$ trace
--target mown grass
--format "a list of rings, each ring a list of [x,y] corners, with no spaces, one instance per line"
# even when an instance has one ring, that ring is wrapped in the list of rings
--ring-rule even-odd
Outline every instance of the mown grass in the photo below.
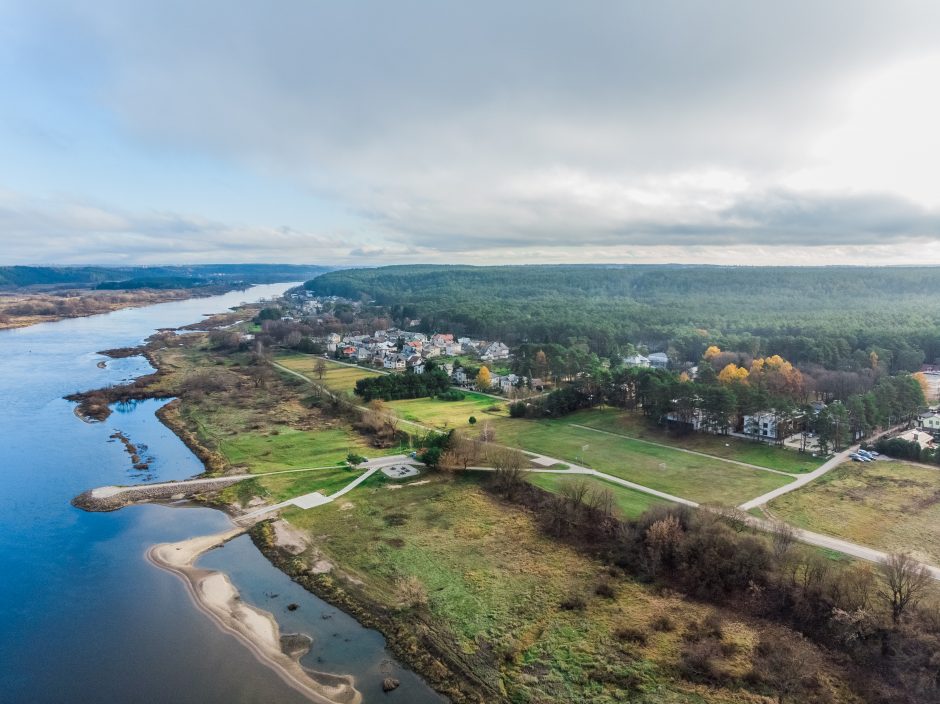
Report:
[[[358,380],[364,378],[378,376],[380,372],[361,367],[353,367],[333,362],[314,355],[304,355],[297,354],[291,355],[277,356],[276,361],[285,367],[302,374],[314,381],[321,384],[331,391],[352,393]],[[327,368],[321,380],[316,371],[316,364],[321,360],[326,363]]]
[[[308,432],[289,428],[280,429],[276,434],[263,432],[243,433],[223,438],[219,445],[219,449],[233,465],[245,467],[250,472],[268,472],[283,469],[332,466],[343,462],[350,452],[372,457],[393,454],[398,451],[398,447],[380,450],[370,446],[361,435],[352,430],[339,427]]]
[[[636,518],[653,506],[670,503],[657,497],[590,476],[567,476],[558,474],[540,473],[530,473],[526,476],[529,482],[554,493],[559,493],[565,485],[581,481],[596,490],[609,490],[613,496],[615,505],[621,518]]]
[[[446,401],[434,398],[407,399],[388,402],[387,406],[403,419],[412,422],[442,430],[471,427],[469,420],[471,416],[477,418],[477,429],[484,421],[507,417],[506,404],[489,397],[471,392],[463,392],[466,398],[459,401]]]
[[[562,459],[579,464],[680,497],[704,503],[738,504],[792,481],[788,477],[763,470],[749,468],[715,459],[684,453],[674,449],[652,445],[624,437],[572,426],[567,421],[507,419],[496,425],[496,442]]]
[[[731,436],[716,436],[700,433],[676,436],[650,425],[645,417],[638,413],[624,412],[617,409],[606,408],[583,411],[566,417],[566,421],[621,434],[630,437],[701,452],[719,457],[793,473],[805,473],[818,468],[825,459],[759,442],[751,441]]]
[[[606,566],[542,535],[530,513],[496,500],[478,486],[485,478],[462,476],[451,478],[436,475],[426,484],[409,483],[395,489],[367,483],[340,501],[307,511],[292,508],[283,514],[291,523],[317,537],[318,559],[325,556],[354,581],[342,583],[409,620],[409,610],[399,612],[398,581],[416,578],[427,592],[427,606],[419,608],[436,624],[435,632],[446,634],[474,665],[478,675],[499,679],[509,701],[554,704],[573,702],[703,703],[726,704],[762,701],[748,689],[745,677],[762,631],[775,631],[766,624],[740,621],[734,614],[724,614],[721,641],[729,645],[718,663],[727,676],[727,685],[700,685],[682,679],[678,671],[686,631],[714,611],[711,607],[663,594],[630,579],[612,577]],[[584,609],[566,610],[562,604],[574,596],[584,600]],[[597,586],[611,584],[609,596],[598,596]],[[623,631],[640,633],[641,639],[624,640]],[[657,628],[656,622],[669,623],[669,628]]]
[[[887,551],[906,550],[922,561],[940,565],[940,471],[896,461],[878,461],[870,463],[844,463],[815,482],[772,501],[768,507],[775,516],[804,528],[835,536]]]
[[[222,501],[245,506],[254,496],[263,498],[269,503],[276,503],[317,491],[327,497],[343,488],[358,477],[363,471],[347,467],[332,469],[318,470],[269,476],[260,476],[226,488],[222,492]]]

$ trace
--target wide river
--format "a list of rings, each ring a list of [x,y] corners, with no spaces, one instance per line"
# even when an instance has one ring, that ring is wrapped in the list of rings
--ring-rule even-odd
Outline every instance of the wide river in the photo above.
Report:
[[[71,497],[93,486],[186,478],[203,471],[198,459],[153,416],[161,402],[149,401],[116,411],[105,423],[87,424],[78,419],[63,395],[130,379],[153,370],[143,358],[110,360],[102,370],[97,350],[136,345],[158,328],[184,325],[237,304],[281,294],[290,284],[275,284],[222,295],[49,323],[0,333],[0,702],[282,702],[288,704],[305,701],[235,638],[221,631],[193,605],[181,580],[147,562],[144,551],[153,544],[217,532],[232,524],[226,515],[214,509],[141,505],[110,513],[88,514],[69,505]],[[385,649],[382,637],[295,585],[263,558],[245,535],[203,557],[199,565],[227,572],[245,600],[275,614],[283,632],[306,632],[315,642],[302,663],[320,671],[354,675],[366,702],[442,702],[420,678],[399,666]],[[119,430],[153,459],[148,473],[135,472],[122,445],[108,437]],[[381,692],[381,679],[391,674],[403,685],[387,695]],[[292,601],[301,607],[294,612],[285,608]]]

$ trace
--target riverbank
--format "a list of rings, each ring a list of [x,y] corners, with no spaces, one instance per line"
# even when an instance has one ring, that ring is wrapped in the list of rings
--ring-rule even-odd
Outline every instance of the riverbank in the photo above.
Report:
[[[244,528],[237,528],[218,534],[193,538],[175,543],[158,544],[149,549],[146,556],[154,565],[180,576],[197,607],[213,620],[222,629],[242,641],[260,661],[272,668],[291,686],[317,704],[361,704],[362,698],[351,676],[340,676],[309,671],[300,664],[299,658],[308,651],[307,647],[297,647],[298,639],[296,635],[282,635],[276,621],[272,615],[243,602],[238,592],[224,573],[194,567],[196,560],[207,551],[221,546],[244,532]]]
[[[19,290],[0,293],[0,330],[26,327],[42,323],[107,313],[128,308],[148,306],[161,303],[214,296],[243,288],[243,284],[233,285],[218,285],[189,288],[167,289],[102,290],[90,289],[71,289],[58,292]]]

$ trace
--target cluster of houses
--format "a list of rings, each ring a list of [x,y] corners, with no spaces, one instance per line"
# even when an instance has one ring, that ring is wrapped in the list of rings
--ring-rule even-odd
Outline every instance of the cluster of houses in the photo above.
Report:
[[[325,340],[327,351],[341,359],[383,368],[390,371],[410,371],[423,374],[428,360],[440,357],[470,356],[484,364],[488,362],[497,362],[509,359],[511,350],[504,343],[497,341],[484,341],[463,337],[455,339],[452,333],[436,333],[429,336],[423,333],[391,329],[375,331],[372,335],[340,335],[332,332]],[[476,378],[469,375],[465,369],[447,361],[439,366],[453,378],[455,385],[467,388],[476,385]],[[491,374],[491,387],[508,392],[511,388],[526,384],[528,380],[513,374],[503,375]]]

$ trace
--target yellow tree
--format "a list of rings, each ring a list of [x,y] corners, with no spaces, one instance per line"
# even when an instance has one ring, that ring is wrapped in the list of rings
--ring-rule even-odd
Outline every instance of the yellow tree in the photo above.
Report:
[[[869,358],[871,369],[876,370],[878,367],[879,361],[879,357],[876,351],[873,350],[870,354]]]
[[[922,372],[917,372],[913,374],[914,379],[919,383],[923,392],[925,400],[929,401],[932,400],[931,386],[924,373]]]
[[[728,363],[721,371],[718,376],[719,381],[723,383],[729,384],[737,382],[746,382],[748,378],[749,374],[748,370],[733,363]]]
[[[705,351],[703,356],[705,360],[710,360],[720,354],[721,352],[720,348],[714,345],[710,345]]]
[[[483,391],[488,390],[491,386],[492,375],[486,366],[482,366],[480,369],[476,378],[476,384],[479,390]]]

